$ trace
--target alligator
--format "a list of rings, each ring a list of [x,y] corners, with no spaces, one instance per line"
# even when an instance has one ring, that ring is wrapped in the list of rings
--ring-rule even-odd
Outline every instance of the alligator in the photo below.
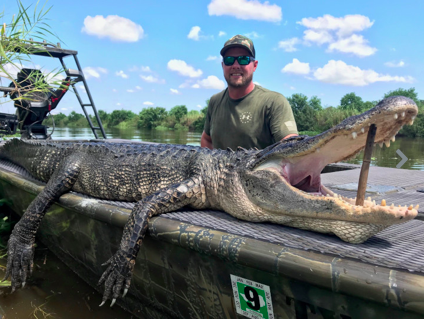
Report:
[[[35,236],[40,223],[48,208],[63,194],[71,190],[102,199],[136,202],[125,227],[119,249],[105,264],[107,268],[100,279],[99,285],[105,285],[102,305],[111,298],[111,307],[120,295],[124,297],[129,288],[137,254],[148,227],[150,217],[188,206],[197,210],[206,209],[221,210],[237,218],[253,222],[270,222],[313,231],[332,234],[349,243],[361,243],[388,226],[413,219],[417,214],[418,207],[397,207],[387,205],[384,200],[379,204],[367,199],[362,206],[355,205],[355,199],[340,196],[321,184],[320,173],[327,164],[345,160],[355,155],[364,148],[370,124],[378,126],[374,142],[388,145],[404,124],[412,124],[418,112],[416,104],[407,97],[388,97],[365,113],[348,118],[336,126],[314,137],[299,136],[280,141],[263,149],[212,150],[193,146],[132,143],[92,142],[24,141],[16,139],[7,142],[0,150],[0,157],[22,166],[36,178],[46,183],[45,188],[32,202],[14,228],[8,242],[8,258],[5,279],[11,276],[12,292],[25,284],[28,276],[32,273]]]

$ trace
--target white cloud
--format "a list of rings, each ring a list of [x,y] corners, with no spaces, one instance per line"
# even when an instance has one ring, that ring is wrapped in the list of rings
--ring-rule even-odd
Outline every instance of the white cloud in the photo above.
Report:
[[[138,90],[142,90],[142,87],[138,86],[136,86],[137,91]]]
[[[398,62],[393,61],[387,62],[385,64],[386,66],[391,67],[403,67],[405,64],[403,60],[401,60]]]
[[[86,89],[84,85],[78,85],[78,89],[83,90],[81,91],[86,92]]]
[[[330,43],[334,40],[332,36],[328,31],[324,30],[313,30],[309,29],[304,31],[304,38],[303,38],[306,42],[307,46],[311,42],[321,45],[325,43]]]
[[[125,79],[129,78],[128,77],[127,73],[126,75],[122,70],[118,71],[114,74],[117,76],[119,76]]]
[[[151,106],[155,104],[149,101],[146,101],[142,103],[145,105],[148,105]]]
[[[369,56],[375,53],[377,49],[370,46],[367,41],[362,35],[358,35],[357,33],[369,28],[375,23],[367,17],[362,15],[348,15],[338,18],[327,14],[321,17],[315,18],[304,18],[296,23],[308,28],[304,32],[303,41],[304,39],[306,45],[316,44],[317,45],[328,44],[328,52],[337,51],[344,53],[351,53],[361,57]]]
[[[103,68],[99,67],[85,67],[83,70],[84,75],[86,79],[93,78],[100,78],[101,74],[101,73],[106,74],[107,72],[107,70]]]
[[[59,110],[63,111],[67,111],[69,109],[67,108],[62,108]]]
[[[221,90],[225,88],[225,83],[217,77],[215,76],[208,76],[206,79],[200,80],[195,84],[191,87],[196,88],[214,89],[218,89]]]
[[[202,106],[200,105],[195,105],[199,108],[202,108]]]
[[[286,52],[293,52],[298,50],[295,47],[296,44],[300,43],[300,41],[297,37],[281,41],[278,43],[278,47],[282,49]]]
[[[247,33],[244,35],[252,39],[255,39],[263,37],[256,32],[254,30],[253,32]]]
[[[119,102],[115,104],[118,106],[121,106],[121,103]]]
[[[112,89],[113,90],[111,91],[115,93],[119,91],[116,89]]]
[[[191,77],[199,77],[204,73],[199,69],[195,70],[192,66],[188,65],[185,61],[173,59],[168,62],[167,66],[169,70],[178,72],[181,75]]]
[[[170,88],[171,94],[182,94],[176,89]]]
[[[187,38],[197,41],[199,40],[199,35],[201,28],[199,26],[196,26],[192,27],[188,35],[187,34]]]
[[[358,67],[346,64],[345,62],[341,61],[330,60],[326,65],[321,68],[318,68],[313,74],[316,79],[322,82],[337,84],[356,86],[363,86],[378,82],[398,82],[409,83],[413,81],[413,78],[409,76],[405,77],[401,76],[392,76],[379,74],[373,70],[363,70]]]
[[[321,17],[315,18],[304,18],[297,23],[306,27],[310,29],[317,30],[322,30],[335,31],[338,37],[345,37],[350,35],[356,32],[359,32],[371,27],[375,23],[370,21],[368,17],[361,15],[347,15],[341,18],[337,18],[327,14]]]
[[[290,86],[289,89],[291,90],[295,90],[297,89],[293,86]]]
[[[362,57],[369,56],[375,53],[378,50],[375,48],[373,48],[368,45],[368,41],[364,39],[362,35],[359,36],[354,34],[349,37],[342,39],[330,44],[328,48],[330,52],[335,50],[346,53],[352,53],[358,56]]]
[[[134,93],[135,91],[132,89],[127,89],[126,91],[130,93]]]
[[[219,32],[218,36],[221,37],[221,36],[225,36],[227,33],[223,31],[219,31]]]
[[[165,82],[165,80],[164,79],[160,79],[151,75],[146,76],[144,75],[140,75],[140,78],[147,82],[152,83],[157,83],[164,84]]]
[[[84,26],[81,31],[91,35],[99,36],[97,37],[102,38],[107,37],[114,41],[132,42],[136,42],[144,37],[144,31],[141,26],[126,18],[120,17],[116,15],[110,15],[104,18],[101,14],[94,17],[88,16],[84,20]]]
[[[262,85],[258,82],[257,81],[253,81],[254,84],[257,85],[261,86]]]
[[[294,58],[292,62],[292,63],[287,64],[281,71],[281,72],[286,73],[291,73],[295,74],[304,75],[309,74],[310,70],[309,63],[303,63],[299,61],[300,60]]]
[[[219,57],[217,56],[208,56],[206,60],[207,61],[214,61],[219,59]]]
[[[227,15],[232,16],[238,19],[247,20],[257,20],[273,22],[278,22],[282,20],[282,11],[280,6],[274,4],[270,5],[268,1],[262,3],[258,0],[234,0],[230,1],[226,0],[212,0],[208,6],[208,12],[210,16],[216,15],[217,16]]]

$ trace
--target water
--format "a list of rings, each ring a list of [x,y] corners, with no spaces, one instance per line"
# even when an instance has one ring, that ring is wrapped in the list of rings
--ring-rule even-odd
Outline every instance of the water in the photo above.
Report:
[[[37,248],[36,253],[34,272],[27,286],[11,295],[8,294],[9,290],[0,288],[0,318],[4,317],[8,319],[31,318],[48,318],[48,313],[54,318],[132,318],[129,314],[117,306],[111,309],[107,307],[98,308],[102,296],[84,282],[45,248]],[[390,147],[374,147],[371,166],[395,167],[402,159],[395,153],[398,148],[410,159],[402,166],[403,169],[424,170],[424,138],[398,138]],[[132,140],[176,144],[186,144],[200,146],[201,132],[183,132],[111,128],[106,130],[107,138],[120,138]],[[92,129],[81,128],[56,128],[53,139],[93,139]],[[347,162],[358,164],[362,163],[363,152]],[[5,263],[6,259],[0,259],[0,277],[3,277]]]

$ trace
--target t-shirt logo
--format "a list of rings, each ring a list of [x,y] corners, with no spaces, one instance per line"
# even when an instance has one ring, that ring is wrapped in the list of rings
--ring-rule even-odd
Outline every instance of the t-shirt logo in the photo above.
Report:
[[[245,124],[251,122],[252,118],[252,113],[250,112],[244,112],[240,114],[240,121]]]

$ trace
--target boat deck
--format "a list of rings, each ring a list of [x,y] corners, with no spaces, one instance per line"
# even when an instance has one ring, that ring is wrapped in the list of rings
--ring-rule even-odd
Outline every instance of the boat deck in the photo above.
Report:
[[[398,169],[394,168],[378,167],[370,167],[367,184],[366,197],[370,197],[378,203],[384,198],[388,206],[392,204],[404,206],[405,205],[419,205],[419,214],[418,219],[424,219],[424,171]],[[321,176],[322,183],[329,188],[340,195],[352,198],[356,198],[356,192],[358,185],[360,171],[360,167],[358,164],[356,169],[352,169],[323,174]]]

